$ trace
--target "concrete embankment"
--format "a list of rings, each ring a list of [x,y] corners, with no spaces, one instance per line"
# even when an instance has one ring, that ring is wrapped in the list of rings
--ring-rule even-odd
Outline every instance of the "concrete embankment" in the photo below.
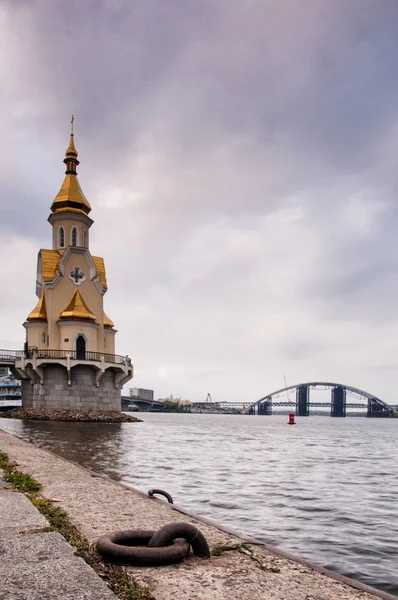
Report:
[[[73,549],[58,532],[46,531],[49,523],[24,494],[15,492],[12,486],[3,481],[2,471],[0,468],[0,600],[57,600],[61,598],[65,600],[113,600],[117,598],[100,578],[83,559],[76,556]]]
[[[394,600],[392,596],[331,573],[262,545],[248,543],[249,553],[243,554],[235,550],[224,551],[208,560],[190,556],[178,565],[162,567],[128,567],[136,582],[148,587],[156,600],[228,600],[235,598],[242,600],[375,600],[379,598]],[[42,494],[66,511],[71,521],[85,538],[94,543],[101,534],[121,529],[157,529],[166,524],[177,521],[186,521],[194,524],[204,533],[212,550],[223,547],[240,546],[244,539],[215,525],[190,516],[178,509],[159,500],[151,499],[145,495],[69,462],[0,430],[0,451],[6,452],[11,460],[16,462],[20,470],[29,474],[42,484]],[[52,542],[49,536],[56,536],[56,544],[60,544],[59,534],[49,533],[31,533],[26,539],[39,535],[38,546],[42,553],[42,569],[46,560],[56,560],[49,550]],[[9,563],[15,561],[15,567],[10,576],[23,579],[23,568],[18,570],[17,566],[35,554],[33,542],[31,549],[23,546],[10,555]],[[43,528],[43,522],[26,525],[22,523],[13,529],[13,536],[17,531]],[[74,594],[75,599],[91,598],[82,591],[82,595]],[[106,589],[109,596],[92,596],[96,598],[113,598],[113,593]],[[12,509],[7,515],[2,514],[3,521],[12,518]],[[8,546],[1,539],[0,527],[0,551]],[[28,512],[27,501],[24,497],[24,506]],[[36,598],[32,595],[19,597]],[[56,567],[49,564],[48,570]],[[57,579],[63,576],[60,570]],[[43,597],[54,597],[43,593]]]

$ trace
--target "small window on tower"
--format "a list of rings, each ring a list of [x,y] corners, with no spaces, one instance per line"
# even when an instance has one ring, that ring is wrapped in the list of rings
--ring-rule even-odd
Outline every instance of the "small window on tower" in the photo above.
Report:
[[[86,248],[87,248],[87,231],[85,230],[83,234],[83,247]]]
[[[46,342],[46,334],[47,333],[43,332],[41,338],[42,345],[43,344],[47,343]]]
[[[78,246],[77,245],[77,228],[75,227],[72,228],[71,237],[71,245],[74,247]]]
[[[60,227],[59,230],[59,246],[60,248],[64,248],[65,246],[65,232],[63,227]]]

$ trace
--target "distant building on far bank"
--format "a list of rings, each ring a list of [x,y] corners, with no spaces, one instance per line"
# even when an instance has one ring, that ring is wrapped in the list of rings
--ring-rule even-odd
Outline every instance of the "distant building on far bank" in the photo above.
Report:
[[[165,398],[158,398],[158,401],[170,404],[178,405],[183,407],[187,407],[191,405],[191,401],[187,399],[181,399],[180,397],[176,398],[171,395],[169,397]]]
[[[144,400],[153,401],[154,399],[154,390],[139,388],[130,388],[129,391],[130,393],[130,397],[135,398],[139,398]]]
[[[22,403],[24,408],[63,408],[83,410],[121,410],[121,388],[133,375],[133,368],[129,357],[115,355],[115,336],[117,332],[112,321],[104,311],[103,298],[108,288],[103,257],[91,255],[89,233],[93,220],[88,216],[92,209],[77,180],[78,153],[75,146],[73,128],[64,161],[66,168],[64,181],[51,206],[51,212],[48,220],[52,228],[52,249],[40,249],[38,256],[36,283],[37,304],[25,321],[26,341],[23,356],[15,362],[15,370],[22,383]]]

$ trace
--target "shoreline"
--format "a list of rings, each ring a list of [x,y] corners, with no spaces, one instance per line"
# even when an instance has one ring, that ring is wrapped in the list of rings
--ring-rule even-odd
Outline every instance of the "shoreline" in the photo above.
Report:
[[[325,600],[362,598],[367,600],[378,598],[392,600],[397,597],[341,575],[282,551],[241,535],[208,519],[194,515],[180,507],[166,504],[120,482],[116,482],[105,475],[91,471],[7,433],[0,429],[0,450],[6,452],[22,471],[28,473],[43,485],[43,494],[52,500],[65,511],[78,530],[92,543],[102,534],[117,529],[155,529],[170,521],[183,520],[194,523],[205,534],[213,551],[218,547],[230,547],[241,543],[253,544],[252,551],[265,570],[261,570],[251,559],[237,552],[223,552],[220,556],[204,561],[191,556],[177,567],[146,568],[128,567],[133,576],[141,585],[149,586],[156,599],[163,600],[186,598],[187,587],[191,590],[191,597],[205,600],[209,598],[222,599],[230,595],[245,600],[254,598],[280,600],[304,600],[321,593]]]
[[[142,420],[132,415],[129,415],[123,412],[116,411],[86,410],[88,411],[69,409],[55,409],[33,408],[29,409],[15,408],[0,413],[0,418],[5,418],[35,421],[57,421],[109,423],[129,423],[142,422]]]

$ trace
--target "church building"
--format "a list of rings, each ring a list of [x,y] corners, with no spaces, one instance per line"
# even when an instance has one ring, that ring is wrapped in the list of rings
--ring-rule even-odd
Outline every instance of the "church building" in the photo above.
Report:
[[[90,254],[90,231],[93,221],[90,217],[91,207],[80,186],[77,176],[78,156],[72,130],[64,161],[66,168],[64,181],[51,206],[51,213],[48,220],[52,228],[52,249],[41,249],[38,255],[36,285],[36,293],[39,300],[24,324],[26,331],[26,340],[24,354],[16,363],[16,370],[22,380],[22,404],[24,408],[64,408],[84,410],[121,410],[121,387],[134,376],[131,361],[127,356],[115,355],[115,337],[117,332],[112,321],[104,311],[104,296],[107,291],[106,271],[103,258]]]

